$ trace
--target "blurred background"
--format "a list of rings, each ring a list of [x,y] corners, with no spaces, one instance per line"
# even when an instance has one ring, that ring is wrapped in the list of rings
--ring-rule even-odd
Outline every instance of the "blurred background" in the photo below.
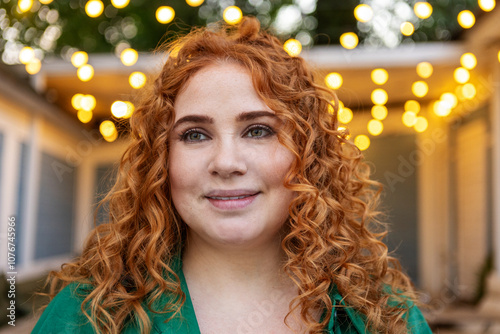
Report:
[[[194,26],[209,26],[222,19],[231,24],[237,24],[243,15],[256,16],[264,27],[283,40],[285,50],[292,55],[304,57],[318,72],[317,79],[336,91],[340,99],[339,122],[350,131],[352,140],[363,151],[376,179],[384,184],[383,205],[391,231],[386,241],[421,293],[422,302],[429,306],[426,315],[436,333],[500,333],[500,10],[493,0],[441,0],[425,1],[403,0],[247,0],[0,0],[0,248],[0,333],[30,333],[35,320],[30,312],[41,302],[32,298],[33,291],[40,286],[49,271],[79,255],[85,238],[94,225],[93,216],[96,204],[113,183],[117,163],[128,142],[128,123],[143,88],[153,81],[167,55],[155,50],[162,44],[188,32]],[[16,327],[9,326],[3,312],[9,304],[7,276],[16,271]],[[15,243],[15,264],[13,268],[8,248],[9,241]],[[9,217],[15,217],[15,238],[10,240]],[[99,212],[99,221],[105,220],[104,212]]]

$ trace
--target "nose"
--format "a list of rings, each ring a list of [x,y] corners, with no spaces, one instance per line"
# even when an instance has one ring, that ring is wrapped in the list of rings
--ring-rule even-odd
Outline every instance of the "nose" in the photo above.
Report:
[[[227,139],[223,141],[220,141],[214,146],[211,158],[208,167],[208,172],[212,175],[217,175],[223,178],[228,178],[232,176],[246,174],[247,170],[247,164],[245,158],[245,154],[243,149],[239,147],[234,139]]]

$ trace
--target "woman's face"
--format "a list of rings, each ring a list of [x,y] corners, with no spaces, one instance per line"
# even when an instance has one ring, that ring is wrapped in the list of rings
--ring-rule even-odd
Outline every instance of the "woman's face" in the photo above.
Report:
[[[288,217],[288,207],[295,194],[283,186],[283,179],[293,160],[293,154],[278,142],[276,132],[282,123],[258,96],[253,86],[251,77],[243,67],[232,62],[207,66],[195,74],[177,96],[175,103],[175,121],[170,140],[169,170],[172,198],[176,209],[189,228],[190,239],[216,245],[254,246],[276,241],[281,227]]]

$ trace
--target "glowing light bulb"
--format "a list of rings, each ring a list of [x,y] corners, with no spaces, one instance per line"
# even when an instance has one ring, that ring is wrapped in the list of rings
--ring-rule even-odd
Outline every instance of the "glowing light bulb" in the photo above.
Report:
[[[374,118],[375,119],[379,120],[383,120],[387,117],[388,113],[388,111],[387,107],[380,105],[374,105],[371,110],[371,114]]]
[[[463,84],[469,81],[470,77],[470,74],[468,70],[462,67],[458,67],[460,68],[455,69],[454,74],[454,78],[457,83]]]
[[[193,7],[197,7],[201,5],[204,1],[205,0],[186,0],[186,2],[189,6]]]
[[[120,55],[120,58],[122,62],[125,66],[130,66],[134,65],[137,61],[138,59],[138,55],[137,51],[131,48],[126,48],[128,49],[123,50]]]
[[[418,116],[415,124],[414,127],[415,130],[420,133],[425,131],[428,127],[428,122],[426,118],[422,116]]]
[[[475,87],[472,83],[468,83],[462,86],[462,95],[463,95],[465,99],[471,100],[472,99],[476,96],[477,92]]]
[[[302,46],[300,42],[298,40],[294,39],[288,39],[284,44],[283,48],[290,56],[294,57],[298,56],[301,52],[302,50]]]
[[[25,68],[28,74],[33,75],[38,73],[41,69],[42,65],[40,60],[36,58],[35,58],[25,65]]]
[[[98,17],[99,16],[103,13],[104,9],[104,4],[99,0],[90,0],[86,3],[85,8],[85,10],[88,16],[94,18]]]
[[[417,122],[417,118],[416,113],[415,113],[412,111],[405,111],[402,116],[402,121],[405,126],[410,127],[414,126],[416,123]]]
[[[338,118],[339,122],[344,123],[342,124],[347,124],[352,121],[353,117],[353,113],[351,109],[349,108],[343,107],[345,108],[339,109],[338,114]]]
[[[431,5],[429,3],[425,2],[417,2],[414,6],[414,11],[417,17],[421,18],[422,19],[426,19],[432,15],[433,9]]]
[[[33,4],[33,0],[19,0],[18,3],[18,8],[21,13],[24,13],[28,11],[32,8]]]
[[[74,95],[73,96],[71,100],[71,105],[72,103],[73,108],[77,110],[82,109],[81,104],[82,98],[85,96],[82,94],[78,93]]]
[[[401,24],[400,29],[401,33],[405,36],[410,36],[414,33],[415,29],[414,25],[410,22],[405,22]]]
[[[458,104],[458,99],[456,95],[452,93],[448,92],[446,92],[441,95],[440,100],[445,101],[448,103],[451,108],[455,108]]]
[[[88,61],[88,55],[86,52],[82,51],[76,51],[78,52],[74,52],[71,57],[71,63],[77,68],[78,68],[83,65],[85,65]]]
[[[376,89],[372,91],[371,98],[372,102],[376,105],[382,105],[386,104],[388,100],[388,96],[387,92],[383,89]]]
[[[496,5],[496,1],[494,0],[478,0],[479,7],[484,11],[488,12],[492,11],[495,7]]]
[[[473,53],[465,53],[461,56],[460,60],[461,66],[469,70],[471,70],[475,68],[477,64],[477,59]]]
[[[116,128],[113,122],[108,120],[102,121],[99,127],[100,132],[103,136],[104,137],[108,137],[112,136],[115,131],[116,133]]]
[[[433,104],[433,110],[436,115],[440,117],[444,117],[449,115],[451,112],[451,106],[445,101],[440,101],[435,101]]]
[[[83,123],[87,123],[92,119],[93,115],[92,111],[80,110],[78,110],[77,115],[78,119]]]
[[[354,144],[362,151],[363,151],[369,148],[370,144],[370,140],[368,136],[364,135],[357,135],[354,140]]]
[[[415,113],[416,115],[420,110],[420,103],[414,100],[409,100],[405,102],[404,109],[406,111],[411,111]]]
[[[143,87],[146,83],[146,76],[144,73],[140,72],[133,72],[129,77],[129,84],[135,89],[139,89]]]
[[[95,108],[96,104],[96,100],[94,96],[92,95],[85,95],[81,98],[80,103],[80,108],[83,110],[87,111],[91,111]]]
[[[34,50],[30,47],[26,47],[22,48],[19,54],[19,60],[22,64],[26,64],[25,65],[29,63],[35,58],[35,54]]]
[[[112,115],[118,118],[120,118],[126,115],[127,111],[127,106],[125,102],[121,101],[115,101],[111,106],[111,111]]]
[[[371,20],[373,16],[373,11],[371,7],[369,5],[365,4],[361,4],[357,6],[356,6],[354,10],[354,14],[356,19],[361,22],[367,22]]]
[[[367,127],[369,133],[374,136],[377,136],[381,134],[383,130],[383,123],[379,120],[373,119],[369,121]]]
[[[412,90],[413,94],[417,97],[424,97],[428,92],[428,88],[429,90],[427,83],[423,81],[417,81],[412,84]]]
[[[416,71],[417,73],[420,77],[425,79],[428,78],[432,75],[433,71],[433,67],[431,63],[427,62],[420,62],[416,67]]]
[[[340,36],[340,44],[346,49],[355,49],[358,44],[359,40],[358,36],[355,33],[351,32],[347,32],[349,33],[345,33]]]
[[[339,73],[335,72],[331,72],[333,73],[329,73],[325,78],[325,83],[329,88],[334,89],[338,89],[342,86],[343,82],[343,78],[342,77]]]
[[[117,8],[120,8],[118,9],[124,8],[129,4],[130,0],[111,0],[112,5]]]
[[[462,28],[467,29],[471,28],[475,23],[475,17],[473,13],[471,11],[467,10],[464,10],[459,13],[457,18],[458,22]]]
[[[236,6],[228,6],[223,12],[223,18],[225,22],[231,25],[234,25],[240,22],[242,18],[242,12],[240,8]]]
[[[173,8],[169,6],[162,6],[157,9],[156,13],[156,17],[157,21],[163,24],[165,24],[169,23],[173,20],[175,16],[175,12]]]
[[[85,64],[78,68],[77,73],[78,78],[82,81],[85,82],[86,82],[92,79],[94,75],[94,70],[92,66],[88,64]]]
[[[372,81],[376,84],[381,85],[385,84],[388,80],[388,73],[385,69],[379,68],[378,69],[374,69],[371,73],[371,77]]]

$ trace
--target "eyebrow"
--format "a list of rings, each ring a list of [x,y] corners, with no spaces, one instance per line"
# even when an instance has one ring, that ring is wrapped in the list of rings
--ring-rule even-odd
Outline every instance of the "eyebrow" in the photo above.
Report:
[[[212,124],[214,123],[214,119],[208,116],[204,115],[188,115],[181,118],[174,123],[173,130],[178,126],[183,123],[197,123]],[[242,122],[251,120],[262,117],[268,117],[277,118],[276,114],[266,111],[252,111],[248,112],[243,112],[239,114],[236,118],[236,122]]]

